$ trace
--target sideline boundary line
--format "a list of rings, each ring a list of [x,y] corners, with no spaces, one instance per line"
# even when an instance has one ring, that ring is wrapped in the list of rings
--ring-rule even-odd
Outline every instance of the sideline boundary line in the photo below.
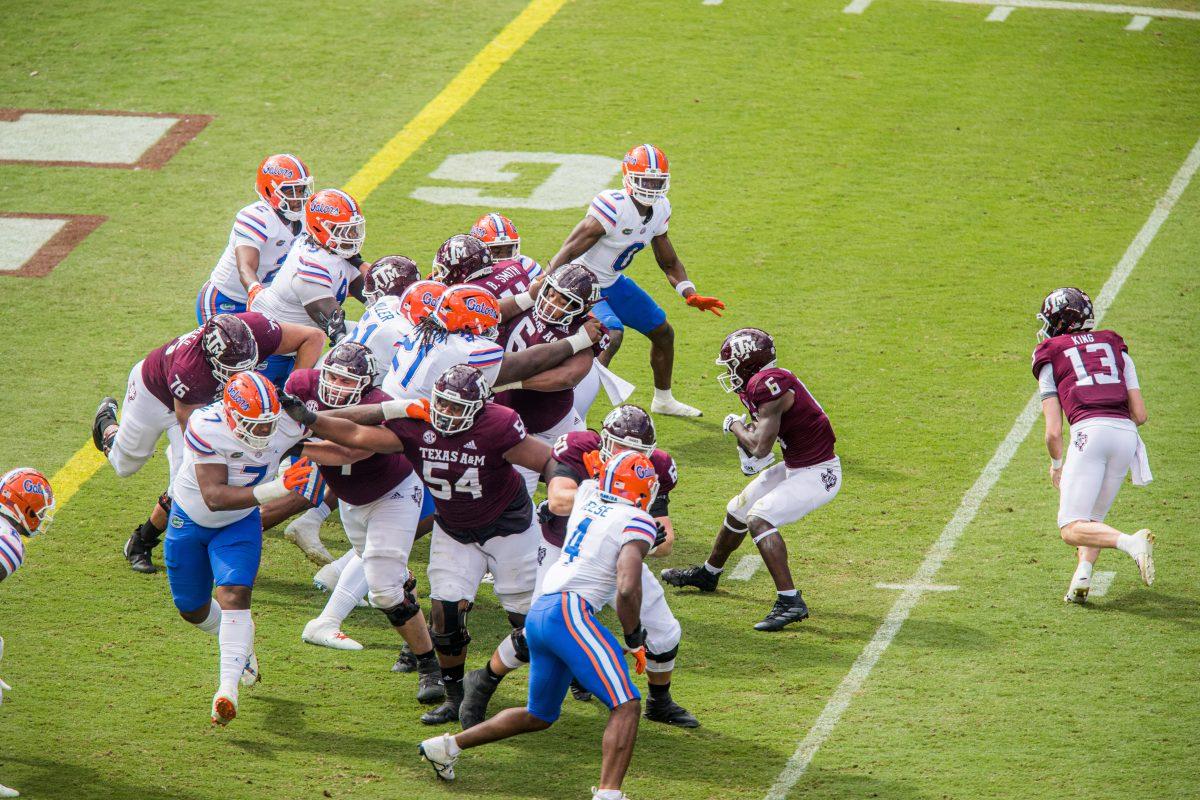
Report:
[[[924,593],[923,586],[930,585],[1020,446],[1029,433],[1040,411],[1039,393],[1035,391],[1031,395],[1006,436],[971,487],[967,490],[953,516],[934,543],[875,633],[868,642],[766,794],[766,800],[783,800],[804,774],[819,749],[829,737],[854,698],[862,689],[868,677]],[[1094,304],[1096,323],[1100,321],[1200,167],[1200,140],[1196,141],[1164,193],[1110,275]]]

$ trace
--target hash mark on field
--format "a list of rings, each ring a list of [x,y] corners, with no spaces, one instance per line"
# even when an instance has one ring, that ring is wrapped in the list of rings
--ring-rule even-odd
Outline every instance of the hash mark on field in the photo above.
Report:
[[[757,570],[763,563],[761,556],[757,553],[744,555],[742,558],[731,572],[729,576],[729,580],[747,581],[754,575]]]
[[[871,4],[873,0],[853,0],[843,9],[843,13],[850,14],[862,14]]]
[[[1007,19],[1014,9],[1012,6],[996,6],[989,14],[985,20],[989,22],[1003,22]]]
[[[922,592],[944,592],[957,591],[960,587],[956,585],[924,584],[917,585],[906,583],[884,583],[882,582],[875,585],[878,589],[906,591],[912,589]]]
[[[705,5],[712,6],[721,5],[724,0],[703,0],[702,4]]]
[[[1089,592],[1089,598],[1100,597],[1105,596],[1110,588],[1117,574],[1115,571],[1098,571],[1093,575],[1091,588]]]
[[[861,691],[872,670],[889,646],[923,594],[919,586],[931,583],[1031,429],[1040,412],[1039,392],[1034,391],[1009,431],[976,480],[963,496],[959,506],[886,616],[791,757],[766,795],[767,800],[783,800],[804,774],[818,750],[832,733],[854,697]],[[1198,139],[1162,196],[1110,275],[1093,306],[1095,320],[1098,326],[1131,272],[1146,251],[1200,166],[1200,141]]]
[[[1134,15],[1130,22],[1124,29],[1128,31],[1141,31],[1145,29],[1152,20],[1152,16],[1140,15]]]
[[[1148,15],[1152,17],[1192,20],[1200,20],[1200,12],[1168,8],[1157,8],[1118,4],[1069,2],[1064,0],[1003,0],[999,3],[994,0],[934,0],[938,2],[988,6],[1002,5],[1019,8],[1116,14],[1125,15]]]

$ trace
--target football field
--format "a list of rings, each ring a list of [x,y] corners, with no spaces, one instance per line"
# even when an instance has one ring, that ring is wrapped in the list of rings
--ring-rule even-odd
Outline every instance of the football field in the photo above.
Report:
[[[61,505],[50,533],[29,543],[26,565],[0,587],[1,676],[14,687],[0,707],[0,781],[33,798],[172,800],[247,798],[578,798],[597,782],[603,706],[570,700],[553,729],[466,752],[450,785],[419,760],[415,676],[389,672],[399,640],[378,611],[358,609],[344,628],[367,649],[348,653],[302,644],[299,633],[324,603],[307,560],[275,530],[268,533],[253,604],[264,683],[242,692],[237,720],[224,730],[209,725],[217,645],[177,617],[165,576],[131,573],[119,549],[167,481],[165,457],[120,480],[91,447],[88,431],[99,398],[122,394],[130,367],[152,349],[195,326],[195,296],[225,244],[232,215],[253,198],[253,169],[268,152],[296,152],[314,171],[317,187],[344,186],[364,202],[367,259],[402,252],[426,269],[438,245],[489,209],[508,214],[522,232],[522,251],[546,263],[599,189],[618,185],[617,159],[634,144],[651,141],[671,157],[671,238],[699,291],[727,302],[723,319],[684,306],[646,253],[627,272],[665,308],[676,331],[675,396],[704,410],[702,419],[656,418],[659,442],[680,465],[671,507],[678,542],[654,569],[702,562],[743,476],[721,419],[741,406],[718,386],[714,361],[725,334],[740,326],[762,326],[831,417],[845,477],[837,500],[783,532],[812,618],[773,636],[750,629],[774,600],[771,579],[742,546],[715,595],[667,590],[684,635],[671,692],[703,725],[687,731],[643,721],[625,790],[632,799],[1194,798],[1200,795],[1200,358],[1200,178],[1200,0],[1158,0],[1154,9],[1017,0],[993,4],[944,0],[533,0],[288,3],[57,3],[5,0],[0,54],[0,245],[37,252],[37,277],[0,262],[0,471],[29,464],[54,476]],[[1130,345],[1150,412],[1144,435],[1156,479],[1145,488],[1125,484],[1107,521],[1126,532],[1149,526],[1157,536],[1158,581],[1144,588],[1129,557],[1106,550],[1096,568],[1112,582],[1085,607],[1062,603],[1075,555],[1059,538],[1030,360],[1042,297],[1067,284],[1088,290]],[[487,588],[470,616],[472,669],[509,628]],[[632,401],[650,406],[647,341],[630,330],[612,369],[638,386]],[[76,136],[3,133],[44,111],[75,111]],[[526,671],[503,682],[491,710],[524,703]],[[45,218],[67,220],[54,241],[27,243]],[[322,531],[331,552],[348,547],[336,515]],[[413,564],[424,591],[428,538],[415,547]],[[141,135],[157,156],[120,155]],[[602,396],[591,412],[593,428],[610,406]]]

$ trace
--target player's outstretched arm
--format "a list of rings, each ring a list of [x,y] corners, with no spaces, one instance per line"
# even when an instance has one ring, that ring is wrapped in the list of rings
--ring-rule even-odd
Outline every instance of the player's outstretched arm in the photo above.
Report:
[[[527,437],[504,453],[505,460],[514,465],[523,467],[537,473],[545,478],[552,465],[550,464],[552,452],[549,446],[539,440],[532,437]]]
[[[591,352],[581,351],[568,358],[556,366],[522,381],[520,388],[533,391],[550,392],[573,388],[580,383],[590,370],[594,356]]]
[[[281,330],[281,338],[277,353],[295,353],[295,370],[312,368],[320,357],[324,346],[324,337],[321,331],[307,326],[290,323],[278,323]]]
[[[753,430],[748,429],[741,421],[734,421],[728,429],[737,439],[742,448],[753,457],[761,458],[770,453],[778,436],[782,415],[788,411],[794,403],[794,395],[789,391],[779,397],[765,404],[759,408]]]
[[[564,264],[569,263],[590,249],[604,234],[604,229],[598,221],[589,215],[585,215],[568,236],[558,252],[550,261],[547,268],[547,274]]]
[[[186,404],[176,399],[174,402],[174,411],[176,418],[181,430],[186,430],[189,419],[194,411],[202,406],[195,404]]]
[[[575,354],[591,348],[601,337],[601,323],[597,320],[591,317],[578,332],[565,339],[550,343],[539,344],[515,353],[506,353],[495,381],[496,388],[521,382],[560,364]]]
[[[668,281],[684,300],[687,305],[721,316],[720,310],[725,308],[725,304],[717,298],[701,296],[696,291],[694,283],[689,280],[686,271],[666,232],[651,239],[651,245],[658,265],[667,277]]]
[[[248,292],[247,308],[252,305],[253,299],[263,287],[258,278],[257,271],[259,265],[260,251],[255,247],[248,245],[240,245],[235,248],[235,255],[239,280]]]
[[[1063,463],[1063,440],[1062,407],[1056,394],[1043,399],[1042,403],[1043,413],[1045,420],[1045,443],[1051,460],[1050,471],[1050,477],[1052,485],[1057,488],[1060,482]]]
[[[642,626],[640,619],[642,596],[641,584],[643,560],[649,548],[649,543],[644,541],[629,541],[623,545],[618,556],[617,567],[617,592],[615,602],[616,611],[623,631],[626,649],[634,654],[636,662],[636,672],[640,674],[645,671],[645,630]]]
[[[292,419],[307,427],[319,437],[349,448],[377,453],[403,452],[403,445],[397,436],[389,429],[375,425],[361,425],[328,412],[316,413],[307,408],[302,400],[284,391],[280,393],[280,402],[283,409]],[[427,406],[412,402],[411,406],[420,406],[427,420],[428,414]],[[400,414],[388,417],[385,410],[379,410],[380,421],[386,418],[394,418]],[[386,404],[375,404],[373,408],[380,409]],[[387,401],[394,404],[398,401]]]
[[[673,548],[673,543],[675,539],[675,535],[672,522],[669,516],[654,517],[658,531],[655,548],[648,554],[653,557],[665,557],[670,555]]]
[[[371,452],[363,450],[357,450],[339,445],[329,441],[317,441],[309,440],[303,444],[302,455],[320,465],[329,466],[342,466],[355,463],[371,456]]]

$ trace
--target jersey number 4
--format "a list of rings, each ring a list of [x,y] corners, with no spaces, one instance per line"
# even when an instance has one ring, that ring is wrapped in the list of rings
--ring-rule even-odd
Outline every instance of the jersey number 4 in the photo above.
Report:
[[[589,527],[593,519],[588,517],[583,519],[571,534],[562,551],[569,556],[569,562],[574,560],[580,556],[580,547],[587,533]]]
[[[1120,378],[1114,353],[1110,345],[1104,342],[1099,342],[1086,345],[1086,353],[1104,353],[1100,358],[1100,365],[1107,371],[1089,375],[1077,346],[1063,351],[1071,362],[1077,378],[1077,386],[1090,386],[1094,384],[1112,384],[1120,382]]]

